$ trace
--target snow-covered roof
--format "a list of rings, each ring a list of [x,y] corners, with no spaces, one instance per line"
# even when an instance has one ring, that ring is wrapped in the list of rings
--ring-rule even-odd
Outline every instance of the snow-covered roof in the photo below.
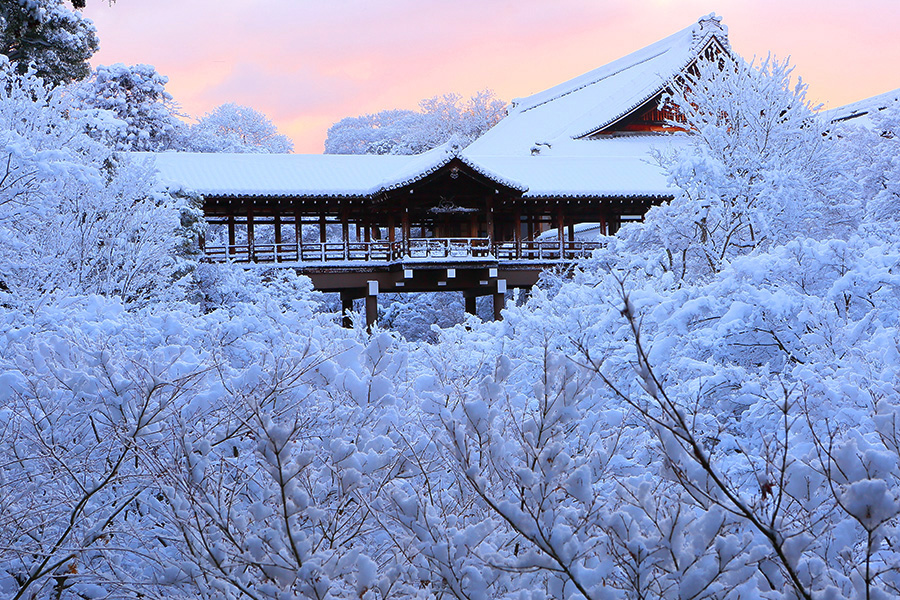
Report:
[[[303,196],[308,197],[365,197],[376,191],[387,181],[401,178],[410,156],[375,156],[264,154],[199,153],[166,152],[143,155],[150,157],[163,183],[207,196],[239,197],[244,196],[275,197]]]
[[[185,190],[212,197],[341,197],[364,198],[415,183],[449,163],[458,154],[443,147],[423,154],[410,156],[346,155],[286,155],[169,152],[157,154],[138,153],[153,162],[162,182],[172,188]],[[651,149],[663,150],[675,143],[684,142],[685,136],[659,135],[634,135],[582,141],[568,153],[551,155],[459,157],[462,162],[488,179],[532,198],[567,197],[666,197],[672,194],[662,171],[652,158]]]
[[[673,193],[666,176],[653,157],[653,149],[665,152],[674,145],[687,143],[687,135],[654,134],[619,135],[601,139],[582,140],[565,146],[568,151],[524,156],[481,156],[468,158],[480,166],[526,187],[523,198],[633,197],[671,197]]]
[[[401,188],[423,179],[459,156],[458,149],[445,145],[418,155],[317,155],[170,152],[158,153],[134,153],[134,157],[152,161],[162,183],[172,188],[194,192],[206,196],[231,197],[371,197],[379,193]],[[495,173],[488,167],[462,160],[485,177],[509,188],[524,192],[527,186]]]
[[[160,153],[153,158],[162,181],[207,196],[242,197],[369,197],[413,184],[457,159],[493,182],[522,193],[525,198],[634,197],[667,197],[673,195],[664,175],[653,159],[652,150],[684,142],[685,135],[646,132],[597,136],[589,135],[613,124],[659,95],[715,40],[720,47],[728,50],[727,29],[711,14],[686,29],[616,61],[527,98],[514,101],[506,118],[464,150],[447,145],[419,155],[291,155]]]
[[[571,80],[523,99],[514,100],[505,118],[465,150],[467,157],[529,155],[536,146],[543,146],[542,150],[583,137],[611,125],[663,92],[673,79],[685,70],[715,38],[722,48],[728,49],[727,30],[715,15],[708,15],[691,26],[649,46]]]
[[[836,108],[823,111],[819,113],[828,123],[847,122],[869,128],[873,125],[871,118],[873,114],[894,105],[900,106],[900,88],[891,91]]]

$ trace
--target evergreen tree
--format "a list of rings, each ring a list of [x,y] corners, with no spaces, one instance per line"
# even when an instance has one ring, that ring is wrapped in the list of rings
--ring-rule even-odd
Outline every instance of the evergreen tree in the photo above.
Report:
[[[0,54],[6,55],[20,73],[24,73],[30,68],[48,84],[54,86],[82,79],[90,73],[88,60],[99,49],[99,41],[93,23],[67,7],[59,0],[6,0],[0,4]],[[83,1],[75,0],[73,8],[83,8]]]
[[[160,151],[170,149],[182,149],[185,125],[177,118],[177,107],[171,95],[164,89],[169,79],[158,73],[153,66],[142,64],[130,66],[119,63],[112,65],[98,67],[92,77],[79,85],[74,92],[83,108],[108,110],[116,120],[111,122],[98,120],[92,133],[94,137],[103,139],[116,150],[145,151]]]

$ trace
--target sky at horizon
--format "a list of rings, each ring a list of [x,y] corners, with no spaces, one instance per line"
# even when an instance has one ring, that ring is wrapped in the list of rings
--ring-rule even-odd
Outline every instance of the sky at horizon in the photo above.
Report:
[[[151,64],[170,79],[167,88],[187,116],[199,117],[227,101],[250,106],[266,114],[295,144],[295,152],[321,153],[329,125],[343,118],[394,108],[416,108],[418,100],[454,91],[466,97],[488,87],[504,100],[530,95],[596,68],[691,25],[700,17],[714,11],[723,18],[734,50],[746,58],[765,56],[790,57],[796,73],[809,85],[809,98],[832,108],[900,87],[900,0],[754,0],[457,0],[453,2],[424,0],[120,0],[111,5],[103,0],[89,0],[85,13],[97,26],[102,48],[91,64]]]

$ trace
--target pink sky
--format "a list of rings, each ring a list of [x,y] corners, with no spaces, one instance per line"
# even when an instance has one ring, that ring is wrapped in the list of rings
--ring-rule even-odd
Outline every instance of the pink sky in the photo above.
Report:
[[[102,47],[92,64],[150,63],[170,79],[167,87],[187,115],[199,116],[228,101],[248,105],[267,114],[295,143],[295,152],[321,153],[328,126],[342,118],[393,108],[415,108],[420,99],[453,91],[466,96],[488,87],[505,100],[534,93],[602,65],[690,25],[701,16],[715,11],[728,27],[733,48],[747,59],[771,52],[779,57],[790,56],[798,74],[810,85],[810,98],[831,108],[900,87],[900,0],[718,0],[248,0],[119,0],[111,7],[103,0],[89,0],[85,14],[96,22]]]

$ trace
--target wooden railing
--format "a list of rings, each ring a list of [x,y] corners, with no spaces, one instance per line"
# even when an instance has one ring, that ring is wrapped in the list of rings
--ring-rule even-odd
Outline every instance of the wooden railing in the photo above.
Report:
[[[546,241],[492,242],[487,238],[415,238],[400,241],[343,242],[259,244],[236,244],[221,246],[205,246],[205,258],[211,262],[319,264],[352,263],[371,263],[386,264],[394,262],[416,260],[427,261],[436,260],[449,262],[472,260],[496,260],[500,262],[543,262],[566,261],[588,256],[593,250],[604,247],[605,242],[567,241]]]

